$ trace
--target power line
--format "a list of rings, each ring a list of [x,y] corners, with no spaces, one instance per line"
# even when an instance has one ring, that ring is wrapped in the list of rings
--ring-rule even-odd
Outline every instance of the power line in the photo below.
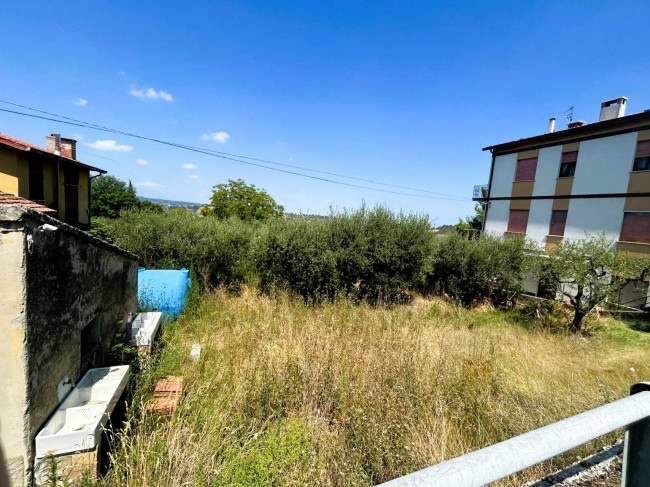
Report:
[[[200,150],[213,153],[270,164],[333,176],[385,186],[438,195],[451,197],[466,201],[470,199],[461,196],[439,192],[382,182],[374,180],[345,175],[337,173],[319,170],[296,165],[283,163],[220,151],[193,146],[178,144],[177,147],[182,147]],[[22,104],[0,99],[0,102],[67,120],[84,124],[84,126],[90,126],[115,133],[133,137],[141,138],[157,142],[164,142],[159,140],[142,136],[96,124],[38,109]]]
[[[321,177],[309,175],[250,162],[257,159],[234,155],[231,157],[224,155],[225,153],[153,138],[131,133],[78,120],[6,101],[1,99],[0,102],[6,103],[57,117],[56,119],[22,112],[0,108],[0,111],[17,115],[40,119],[75,126],[142,139],[219,158],[279,172],[346,186],[393,194],[430,199],[454,201],[464,201],[469,199],[454,195],[426,191],[435,194],[441,194],[450,198],[428,196],[376,188],[333,180]],[[348,176],[336,175],[344,177],[391,186],[396,186]],[[250,161],[240,160],[235,157],[246,158]],[[263,161],[279,165],[285,164]],[[296,166],[284,165],[291,167],[303,168]],[[426,190],[411,189],[424,192]],[[324,171],[311,170],[315,172],[322,172]],[[335,175],[335,173],[325,173]]]

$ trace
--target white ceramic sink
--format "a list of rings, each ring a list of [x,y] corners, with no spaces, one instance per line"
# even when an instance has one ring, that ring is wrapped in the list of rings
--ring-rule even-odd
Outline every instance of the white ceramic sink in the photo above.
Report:
[[[144,312],[136,315],[132,323],[132,331],[131,335],[132,339],[132,344],[136,346],[151,346],[154,338],[160,326],[162,317],[162,312]]]
[[[120,366],[92,369],[87,372],[77,385],[64,400],[36,437],[35,442],[36,458],[40,459],[50,454],[57,455],[92,449],[99,443],[102,430],[109,418],[117,402],[128,382],[129,365]]]

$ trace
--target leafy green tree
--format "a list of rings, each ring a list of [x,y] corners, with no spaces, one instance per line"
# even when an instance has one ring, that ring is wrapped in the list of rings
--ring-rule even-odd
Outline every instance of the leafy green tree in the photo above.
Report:
[[[140,202],[136,195],[136,191],[130,181],[128,183],[110,175],[102,175],[92,180],[91,187],[91,212],[93,216],[101,216],[111,218],[117,218],[123,209],[132,208],[136,208],[140,206]]]
[[[265,220],[283,215],[285,209],[276,203],[274,199],[264,190],[253,185],[248,185],[240,179],[236,181],[232,180],[216,185],[211,200],[211,205],[203,208],[201,213],[205,216],[214,216],[220,219],[227,219],[231,217],[236,217],[244,221]]]
[[[548,253],[548,260],[543,267],[543,275],[549,283],[553,284],[559,294],[568,299],[574,308],[574,316],[569,326],[570,332],[577,333],[582,331],[582,321],[595,307],[610,300],[616,299],[623,287],[633,280],[643,280],[650,271],[650,260],[631,256],[626,253],[617,251],[614,244],[606,239],[602,234],[575,241],[565,239]]]
[[[483,225],[486,202],[478,201],[475,206],[475,214],[471,216],[467,216],[464,221],[461,218],[456,226],[456,230],[470,238],[477,236],[482,229]],[[485,188],[481,188],[481,196],[486,197],[487,193]]]

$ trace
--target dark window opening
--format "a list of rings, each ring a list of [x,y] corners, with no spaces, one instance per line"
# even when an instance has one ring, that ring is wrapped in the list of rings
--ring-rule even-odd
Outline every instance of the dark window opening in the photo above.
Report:
[[[66,167],[64,170],[64,184],[68,185],[72,185],[79,186],[79,171],[77,167]]]
[[[645,171],[650,170],[650,157],[637,157],[634,162],[633,171]]]
[[[80,376],[82,376],[88,369],[96,367],[101,364],[101,324],[98,316],[81,330],[80,369]]]
[[[633,171],[641,171],[650,170],[650,140],[645,141],[641,141],[637,143],[637,146],[633,168]]]
[[[563,162],[560,167],[560,171],[559,176],[561,178],[567,178],[574,177],[576,166],[576,162]]]
[[[29,186],[29,199],[40,203],[44,203],[44,185],[43,166],[42,162],[30,160],[29,163],[29,178],[28,182]]]
[[[561,159],[561,163],[559,177],[563,178],[574,177],[576,165],[578,157],[578,151],[572,151],[563,153]]]
[[[564,234],[567,216],[568,211],[564,210],[553,210],[551,215],[551,219],[549,231],[549,235],[558,236],[563,236]]]

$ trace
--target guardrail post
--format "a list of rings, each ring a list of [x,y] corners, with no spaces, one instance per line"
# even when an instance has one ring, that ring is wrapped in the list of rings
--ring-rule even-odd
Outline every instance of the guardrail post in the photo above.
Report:
[[[625,435],[623,460],[622,479],[621,483],[622,487],[650,487],[650,416],[631,424],[626,428]],[[645,391],[650,391],[650,382],[641,382],[631,386],[630,395]]]

